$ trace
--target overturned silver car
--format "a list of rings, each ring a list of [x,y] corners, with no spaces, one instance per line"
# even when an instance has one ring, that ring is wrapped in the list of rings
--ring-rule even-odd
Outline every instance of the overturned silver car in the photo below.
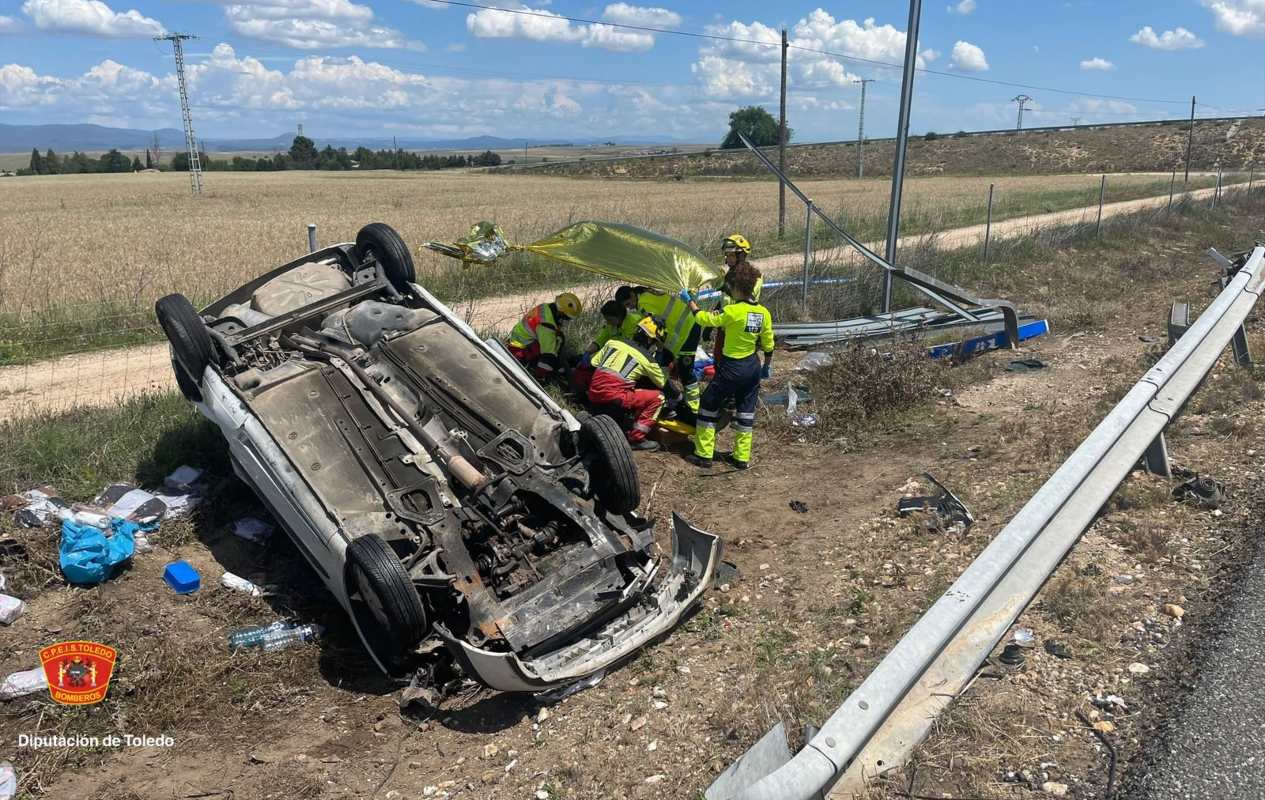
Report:
[[[224,433],[236,473],[256,491],[347,612],[376,663],[390,675],[433,669],[436,652],[488,687],[508,691],[536,691],[578,680],[618,662],[676,626],[712,583],[720,560],[720,540],[674,516],[670,560],[654,545],[652,524],[636,515],[641,495],[635,464],[623,434],[607,416],[578,419],[556,404],[498,344],[483,340],[416,282],[410,251],[394,229],[376,222],[360,230],[355,243],[331,246],[273,270],[198,312],[182,294],[159,299],[155,313],[171,344],[173,366],[181,391]]]

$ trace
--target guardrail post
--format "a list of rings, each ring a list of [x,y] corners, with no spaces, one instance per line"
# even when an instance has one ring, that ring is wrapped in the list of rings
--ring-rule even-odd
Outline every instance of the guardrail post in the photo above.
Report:
[[[1103,207],[1105,196],[1105,189],[1106,175],[1104,174],[1101,181],[1100,188],[1100,194],[1097,218],[1096,227],[1096,236],[1101,234],[1102,216]]]
[[[1167,206],[1166,210],[1171,211],[1174,190],[1175,180],[1175,171],[1173,171],[1171,176],[1170,185],[1170,189],[1169,193]]]
[[[1189,303],[1174,302],[1171,307],[1168,325],[1168,343],[1171,348],[1189,327]]]
[[[309,252],[314,252],[318,249],[317,246],[316,229],[317,227],[315,223],[307,223],[307,233]]]
[[[1253,363],[1248,341],[1246,335],[1245,328],[1241,323],[1232,339],[1232,346],[1235,359],[1240,366],[1246,368],[1251,368]]]
[[[1165,437],[1162,431],[1151,443],[1144,452],[1140,463],[1143,469],[1153,474],[1165,477],[1172,477],[1171,465],[1168,456]]]
[[[811,198],[806,200],[806,217],[804,241],[803,277],[802,290],[802,307],[807,313],[808,299],[810,266],[812,250],[813,226],[813,202]]]
[[[986,219],[986,226],[983,251],[983,263],[988,264],[991,233],[991,221],[993,204],[994,184],[990,184],[988,192]]]

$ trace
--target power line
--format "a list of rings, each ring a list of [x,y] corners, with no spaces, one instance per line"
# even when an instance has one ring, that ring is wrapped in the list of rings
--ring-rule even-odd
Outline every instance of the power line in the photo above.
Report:
[[[780,42],[753,39],[616,22],[571,16],[520,8],[509,8],[460,0],[433,0],[448,5],[487,10],[533,17],[574,22],[582,24],[599,25],[642,32],[768,47],[781,47]],[[1137,102],[1185,104],[1184,100],[1133,97],[1093,93],[982,77],[925,68],[916,68],[924,74],[1016,88],[1076,96]],[[821,55],[826,55],[845,61],[898,70],[904,69],[901,64],[860,57],[828,50],[790,44],[788,48]]]

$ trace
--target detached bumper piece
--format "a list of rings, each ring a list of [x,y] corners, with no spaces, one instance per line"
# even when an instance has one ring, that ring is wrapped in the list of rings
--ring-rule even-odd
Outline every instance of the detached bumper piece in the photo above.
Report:
[[[722,545],[719,537],[701,530],[673,514],[673,555],[669,573],[655,586],[647,588],[630,608],[598,629],[555,651],[530,659],[519,658],[515,653],[494,652],[478,648],[453,636],[440,625],[435,628],[468,675],[493,689],[510,692],[539,692],[574,682],[619,663],[676,627],[714,582],[721,557]]]

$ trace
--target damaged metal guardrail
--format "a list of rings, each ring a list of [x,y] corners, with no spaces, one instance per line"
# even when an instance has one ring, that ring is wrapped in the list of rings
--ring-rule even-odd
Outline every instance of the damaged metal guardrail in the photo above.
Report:
[[[1156,469],[1156,453],[1164,451],[1163,431],[1208,374],[1259,299],[1265,280],[1265,245],[1257,245],[1231,274],[1222,292],[1149,372],[1138,382],[944,594],[904,636],[793,758],[779,724],[720,776],[705,793],[707,800],[808,800],[824,796],[843,797],[862,788],[864,779],[900,765],[926,734],[940,711],[968,685],[979,667],[1128,474],[1148,455],[1148,468]]]

